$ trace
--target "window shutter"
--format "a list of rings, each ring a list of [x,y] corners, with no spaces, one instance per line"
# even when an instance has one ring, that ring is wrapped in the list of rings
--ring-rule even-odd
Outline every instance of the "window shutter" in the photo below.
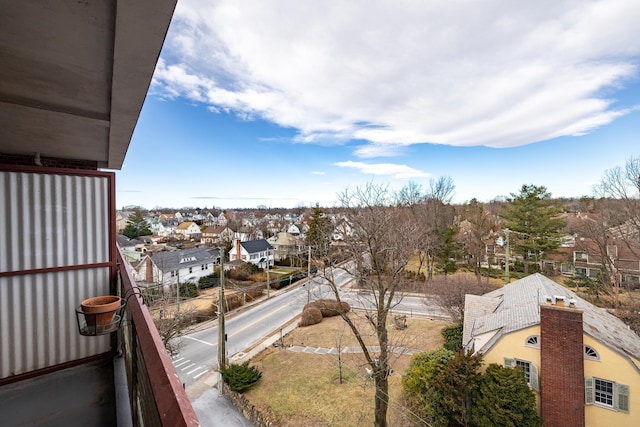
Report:
[[[594,402],[594,382],[593,378],[589,377],[588,377],[586,378],[585,379],[585,404],[588,405],[592,405]]]
[[[621,384],[616,384],[616,408],[618,411],[628,413],[629,411],[629,386]]]
[[[509,368],[513,368],[514,366],[514,359],[510,358],[504,357],[504,363],[505,367]]]
[[[530,365],[530,385],[535,391],[539,392],[539,378],[538,369],[536,365],[532,363]]]

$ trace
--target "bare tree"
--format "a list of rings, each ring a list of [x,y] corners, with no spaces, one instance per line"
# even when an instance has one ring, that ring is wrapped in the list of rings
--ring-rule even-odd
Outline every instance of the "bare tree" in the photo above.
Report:
[[[409,208],[392,204],[394,199],[387,186],[369,184],[363,187],[345,191],[338,196],[343,209],[343,213],[353,231],[345,236],[341,249],[350,259],[340,267],[353,275],[358,287],[366,323],[366,328],[359,327],[352,317],[359,315],[353,311],[339,313],[351,330],[363,351],[364,357],[372,373],[375,386],[375,403],[374,426],[387,426],[386,416],[389,403],[388,388],[388,377],[390,370],[391,343],[387,327],[392,321],[389,317],[390,311],[402,300],[402,292],[409,280],[404,268],[415,252],[420,236],[414,215]],[[337,299],[340,300],[340,293],[334,276],[335,264],[325,257],[325,262],[321,265],[325,278],[330,285]],[[379,347],[378,355],[366,345],[363,337],[371,335],[375,336]]]
[[[423,267],[427,270],[426,276],[429,281],[432,275],[436,249],[442,244],[443,231],[453,224],[454,210],[449,204],[453,195],[455,187],[451,178],[443,176],[436,179],[431,179],[427,190],[421,195],[422,187],[411,182],[396,194],[396,201],[398,205],[406,206],[410,208],[419,225],[420,238],[416,247],[419,264],[416,274],[420,275]]]
[[[438,200],[444,204],[449,204],[454,194],[455,186],[451,177],[446,176],[442,176],[434,180],[435,179],[431,179],[429,183],[429,188],[425,198],[430,199]]]
[[[615,210],[611,211],[610,219],[611,223],[610,226],[615,227],[618,236],[628,242],[633,241],[638,242],[640,239],[640,157],[631,157],[626,162],[625,167],[617,167],[607,170],[604,175],[599,184],[595,189],[596,195],[601,197],[615,199],[618,203]]]
[[[447,279],[441,276],[433,280],[429,288],[430,290],[429,301],[435,302],[438,306],[449,314],[454,322],[462,322],[464,315],[465,299],[465,295],[481,295],[490,291],[495,288],[487,283],[476,280],[474,276],[470,274],[458,274]]]
[[[153,316],[155,325],[166,349],[172,355],[176,354],[180,348],[180,342],[179,337],[185,334],[198,320],[198,311],[194,305],[187,303],[182,304],[178,310],[178,304],[175,304],[175,296],[167,293],[154,295],[153,308],[151,309]]]
[[[462,219],[458,233],[458,238],[467,252],[468,258],[468,264],[473,267],[478,282],[481,282],[481,263],[486,255],[486,240],[496,225],[496,219],[484,209],[483,205],[473,198],[469,203],[462,206],[461,215]]]

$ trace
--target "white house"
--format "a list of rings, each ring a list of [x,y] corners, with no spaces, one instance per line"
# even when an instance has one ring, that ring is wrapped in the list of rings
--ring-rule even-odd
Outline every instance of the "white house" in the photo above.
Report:
[[[199,248],[185,250],[161,252],[154,254],[148,258],[146,269],[147,280],[152,279],[152,281],[166,288],[179,282],[181,283],[190,282],[197,283],[199,278],[210,275],[214,272],[214,266],[219,265],[220,261],[220,251],[217,247],[213,249]],[[149,263],[151,264],[152,274],[150,274],[149,267]]]
[[[196,240],[200,240],[202,234],[199,226],[195,222],[187,221],[178,225],[175,231],[176,235],[181,238],[185,240],[193,239]]]
[[[274,248],[264,239],[259,240],[254,240],[241,242],[240,240],[235,240],[234,244],[229,254],[230,261],[240,260],[252,263],[256,265],[260,268],[266,268],[268,263],[269,267],[274,265]]]

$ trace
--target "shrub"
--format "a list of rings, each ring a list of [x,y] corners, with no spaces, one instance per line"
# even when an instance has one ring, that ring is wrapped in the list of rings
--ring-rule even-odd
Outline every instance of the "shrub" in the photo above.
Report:
[[[179,294],[181,299],[188,298],[194,298],[198,296],[198,292],[196,284],[192,282],[183,282],[179,284]]]
[[[463,322],[458,323],[458,324],[446,327],[441,330],[441,335],[445,340],[444,347],[448,350],[455,351],[462,348]]]
[[[316,300],[309,303],[304,306],[303,311],[309,307],[313,307],[318,309],[322,312],[322,317],[331,317],[339,315],[344,312],[345,313],[350,311],[350,305],[345,302],[338,302],[337,300],[325,299],[319,299],[321,300]]]
[[[321,322],[323,317],[321,312],[319,308],[313,307],[308,307],[303,310],[299,324],[302,327],[317,324]]]
[[[205,289],[213,287],[216,287],[220,285],[220,279],[218,273],[214,273],[203,277],[200,277],[198,281],[198,285],[199,289]]]
[[[262,374],[255,366],[249,366],[248,361],[241,364],[232,364],[225,368],[221,367],[220,369],[224,382],[228,385],[229,389],[235,392],[241,393],[247,390],[261,378]]]

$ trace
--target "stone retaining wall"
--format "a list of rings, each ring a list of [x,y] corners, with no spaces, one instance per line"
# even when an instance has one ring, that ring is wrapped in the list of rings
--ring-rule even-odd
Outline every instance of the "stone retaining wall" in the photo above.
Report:
[[[242,415],[256,427],[274,427],[278,425],[276,421],[271,418],[268,414],[264,414],[256,407],[242,394],[229,390],[225,383],[223,386],[223,394],[236,408]]]

